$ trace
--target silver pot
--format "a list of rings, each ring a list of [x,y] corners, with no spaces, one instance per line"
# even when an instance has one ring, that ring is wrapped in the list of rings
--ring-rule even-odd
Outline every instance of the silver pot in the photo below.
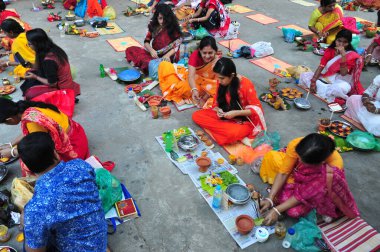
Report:
[[[306,99],[301,97],[302,98],[296,98],[294,99],[294,103],[296,107],[303,110],[307,110],[311,108],[311,104],[310,104],[309,100]]]
[[[227,193],[231,202],[238,205],[243,205],[247,203],[250,199],[250,193],[247,187],[238,183],[233,183],[235,184],[230,184],[226,189],[226,193]]]
[[[85,21],[82,19],[74,21],[74,23],[77,27],[81,27],[85,25]]]
[[[179,148],[180,148],[185,151],[191,151],[195,150],[198,146],[199,145],[199,141],[195,136],[191,135],[185,135],[180,137],[177,144]]]

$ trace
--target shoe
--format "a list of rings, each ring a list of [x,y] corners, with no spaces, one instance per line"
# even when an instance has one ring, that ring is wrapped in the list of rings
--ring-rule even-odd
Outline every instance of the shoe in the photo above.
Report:
[[[78,104],[79,102],[79,98],[75,98],[75,104]]]

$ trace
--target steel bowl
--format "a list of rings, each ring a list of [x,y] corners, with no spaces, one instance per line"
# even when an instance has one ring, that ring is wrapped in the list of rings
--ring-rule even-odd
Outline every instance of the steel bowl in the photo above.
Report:
[[[17,252],[17,250],[12,247],[8,246],[0,246],[0,250],[5,249],[7,249],[11,252]]]
[[[76,18],[76,16],[74,15],[66,15],[65,17],[67,21],[74,21]]]
[[[0,165],[0,182],[5,178],[8,172],[8,168],[4,165]]]
[[[85,21],[82,19],[74,21],[74,24],[78,27],[83,27],[85,25]]]
[[[296,107],[303,110],[307,110],[311,108],[311,103],[306,99],[301,97],[299,98],[295,98],[294,101],[293,101]]]
[[[191,135],[185,135],[180,137],[177,144],[179,148],[185,151],[193,151],[197,148],[199,144],[199,141],[195,136]]]
[[[238,183],[233,183],[235,184],[230,184],[226,189],[226,193],[228,194],[229,198],[230,201],[235,204],[240,205],[246,204],[250,199],[250,193],[247,187]]]

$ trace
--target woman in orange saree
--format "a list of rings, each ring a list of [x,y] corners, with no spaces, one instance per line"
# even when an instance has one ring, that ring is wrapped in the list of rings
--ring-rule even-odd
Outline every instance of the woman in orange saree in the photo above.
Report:
[[[8,125],[16,125],[21,123],[22,134],[10,143],[9,146],[2,146],[0,149],[0,153],[2,157],[6,157],[17,156],[17,145],[25,135],[35,132],[46,132],[50,134],[55,144],[55,148],[62,161],[68,161],[76,158],[85,159],[89,157],[89,150],[87,137],[83,128],[80,124],[72,120],[66,115],[58,110],[54,105],[40,102],[20,101],[16,103],[7,99],[0,98],[0,123],[4,123]],[[33,175],[25,165],[21,162],[22,174],[24,176]]]
[[[169,62],[161,62],[158,69],[159,85],[166,100],[173,101],[180,105],[193,102],[200,107],[211,107],[213,103],[216,92],[216,76],[213,70],[213,68],[218,58],[217,55],[218,48],[217,48],[215,39],[212,37],[204,37],[201,41],[198,49],[191,54],[189,61],[189,68],[174,65]]]
[[[236,67],[232,60],[227,58],[220,58],[212,70],[218,75],[218,82],[217,93],[214,104],[212,109],[204,109],[194,112],[192,116],[194,122],[201,127],[210,131],[216,142],[220,145],[224,145],[240,141],[246,144],[250,144],[250,140],[261,131],[266,130],[266,125],[261,104],[256,94],[255,88],[250,80],[245,77],[236,75]]]

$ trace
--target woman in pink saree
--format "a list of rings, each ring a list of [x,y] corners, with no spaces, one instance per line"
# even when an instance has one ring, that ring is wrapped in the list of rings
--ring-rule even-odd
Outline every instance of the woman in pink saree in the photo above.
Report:
[[[148,32],[144,41],[144,48],[133,46],[126,49],[126,60],[134,66],[140,68],[144,73],[148,73],[148,68],[150,60],[161,58],[166,61],[173,62],[177,62],[179,59],[179,47],[182,41],[180,28],[177,19],[169,6],[165,4],[159,4],[156,8],[154,15],[148,27]]]
[[[300,159],[296,167],[290,175],[294,177],[294,183],[285,182],[287,177],[281,182],[276,178],[269,196],[261,202],[261,211],[263,212],[271,208],[265,218],[264,224],[269,225],[273,224],[277,220],[279,216],[286,212],[291,217],[298,218],[307,215],[312,209],[316,209],[317,213],[323,216],[325,220],[341,217],[343,215],[352,218],[360,215],[355,201],[346,181],[343,169],[333,167],[324,162],[335,150],[335,144],[333,140],[326,136],[314,133],[302,139],[296,147],[296,151]]]
[[[345,30],[341,30],[337,35],[335,40],[325,52],[324,56],[322,58],[319,66],[315,72],[310,72],[302,73],[300,77],[300,84],[310,89],[311,92],[316,94],[329,102],[337,102],[343,105],[349,96],[355,94],[362,94],[364,90],[360,82],[360,77],[363,66],[363,59],[355,50],[351,45],[352,37],[351,31]]]

